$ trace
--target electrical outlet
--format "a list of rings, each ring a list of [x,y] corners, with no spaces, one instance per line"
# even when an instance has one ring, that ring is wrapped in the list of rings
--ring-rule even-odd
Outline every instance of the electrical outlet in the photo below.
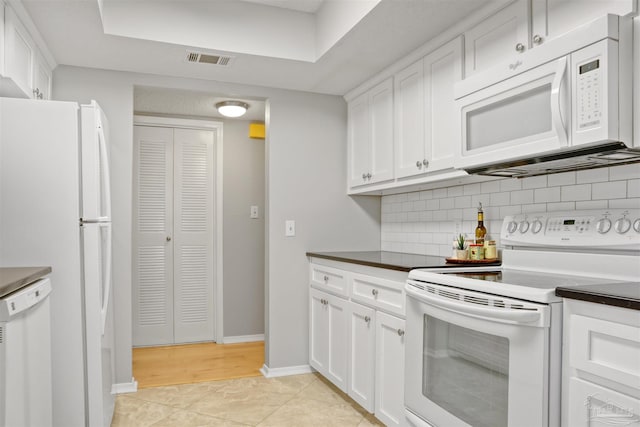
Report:
[[[296,236],[295,235],[295,220],[286,220],[285,223],[285,236],[290,237]]]
[[[254,206],[256,205],[250,207],[250,217],[251,219],[255,219],[259,218],[259,213],[258,206]]]

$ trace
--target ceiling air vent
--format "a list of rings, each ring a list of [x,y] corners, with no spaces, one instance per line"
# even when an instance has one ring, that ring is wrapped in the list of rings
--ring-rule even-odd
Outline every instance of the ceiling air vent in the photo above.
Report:
[[[225,55],[214,55],[197,52],[187,52],[186,62],[195,63],[200,63],[216,65],[221,66],[230,66],[235,58],[231,56]]]

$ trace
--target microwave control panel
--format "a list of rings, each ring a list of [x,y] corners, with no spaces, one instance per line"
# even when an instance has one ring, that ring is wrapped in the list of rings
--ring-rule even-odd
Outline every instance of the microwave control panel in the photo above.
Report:
[[[602,114],[601,108],[602,102],[602,71],[600,59],[593,59],[591,61],[577,65],[577,120],[578,129],[583,129],[599,125]]]

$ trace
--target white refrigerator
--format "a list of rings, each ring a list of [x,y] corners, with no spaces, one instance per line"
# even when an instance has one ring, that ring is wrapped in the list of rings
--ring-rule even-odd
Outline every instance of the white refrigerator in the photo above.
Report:
[[[114,341],[111,275],[111,226],[107,119],[95,101],[88,105],[65,102],[0,98],[0,266],[52,266],[51,318],[53,418],[53,426],[109,426],[112,419],[115,399],[112,390],[114,382]]]

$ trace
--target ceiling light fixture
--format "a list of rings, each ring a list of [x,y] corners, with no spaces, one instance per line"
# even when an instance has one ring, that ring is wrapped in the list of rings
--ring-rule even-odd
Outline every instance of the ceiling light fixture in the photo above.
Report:
[[[215,104],[217,111],[222,115],[226,117],[239,117],[245,114],[248,108],[249,108],[249,104],[239,101],[235,101],[231,100],[229,101],[223,101]]]

